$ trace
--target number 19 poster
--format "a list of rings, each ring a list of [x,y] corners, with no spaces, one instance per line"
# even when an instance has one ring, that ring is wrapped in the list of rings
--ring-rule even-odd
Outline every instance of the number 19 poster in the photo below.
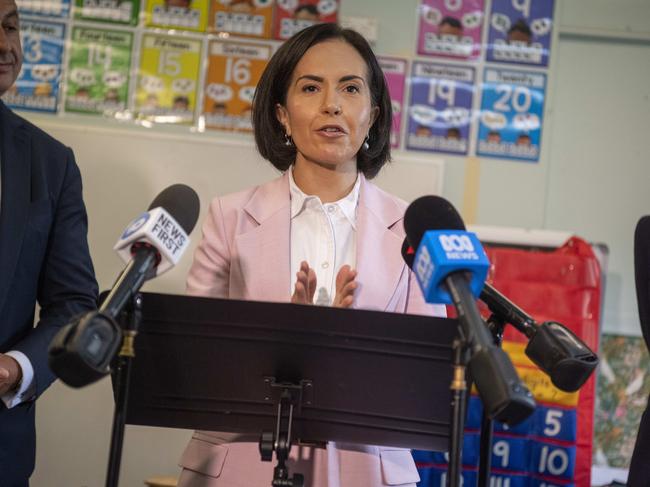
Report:
[[[272,46],[267,44],[217,40],[210,43],[209,52],[209,65],[206,76],[203,112],[206,126],[214,129],[252,131],[251,110],[253,98],[257,84],[272,54]]]
[[[143,35],[138,83],[136,92],[135,109],[139,117],[162,123],[191,123],[193,119],[194,109],[196,105],[196,91],[201,55],[201,41],[188,38],[147,34]]]
[[[407,142],[407,148],[413,149],[462,155],[468,154],[475,72],[473,67],[419,62],[414,62],[412,70]]]

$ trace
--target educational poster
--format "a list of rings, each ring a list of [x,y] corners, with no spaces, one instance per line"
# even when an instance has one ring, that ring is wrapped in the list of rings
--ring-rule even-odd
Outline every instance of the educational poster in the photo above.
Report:
[[[135,101],[135,110],[138,117],[161,123],[189,123],[193,122],[196,99],[197,83],[201,58],[201,41],[196,39],[149,34],[145,34],[142,39],[141,54]]]
[[[481,36],[484,17],[484,0],[421,0],[419,11],[419,17],[418,54],[459,58],[464,59],[475,59],[480,56],[481,44]]]
[[[253,98],[257,84],[272,54],[272,46],[269,44],[214,40],[210,43],[209,50],[208,69],[206,75],[203,112],[206,127],[214,129],[242,131],[252,132],[251,110]]]
[[[287,40],[296,33],[318,22],[327,22],[336,23],[338,20],[339,4],[339,0],[276,0],[276,6],[274,26],[274,38],[281,40]]]
[[[133,36],[131,32],[82,27],[76,26],[72,31],[67,74],[67,84],[65,106],[66,111],[96,114],[109,114],[124,110],[127,102]]]
[[[64,47],[65,31],[65,24],[25,19],[20,22],[20,31],[23,50],[23,64],[22,69],[14,85],[7,91],[3,97],[4,102],[10,107],[52,113],[56,112],[59,96]]]
[[[86,20],[129,25],[137,25],[140,8],[140,0],[75,0],[74,11],[74,18],[80,20]]]
[[[145,25],[153,27],[170,28],[187,30],[204,32],[206,30],[208,13],[208,4],[209,0],[147,0],[145,15],[146,20]]]
[[[486,68],[483,83],[477,147],[477,154],[483,156],[511,159],[536,162],[539,158],[546,84],[546,75],[541,73]]]
[[[492,7],[488,22],[489,29],[486,61],[504,62],[540,66],[548,66],[553,22],[553,16],[554,0],[493,0]]]
[[[603,335],[601,343],[600,365],[598,369],[598,385],[594,427],[594,452],[593,463],[603,467],[628,468],[633,451],[641,417],[645,409],[650,391],[650,376],[647,372],[650,368],[650,357],[643,337],[635,337],[615,335]]]
[[[407,149],[413,149],[463,155],[468,153],[472,101],[474,89],[475,71],[470,67],[419,62],[415,62],[412,69],[410,99],[408,111]]]
[[[390,138],[392,148],[396,148],[400,147],[402,112],[404,104],[405,86],[407,70],[407,61],[403,59],[384,57],[378,57],[378,60],[387,82],[392,105],[392,112],[393,118]]]
[[[46,16],[49,18],[63,19],[68,18],[70,11],[70,0],[16,0],[17,7],[21,16],[25,14],[30,15],[37,15]]]
[[[272,30],[273,8],[274,0],[212,0],[209,21],[209,30],[219,32],[229,33],[234,35],[264,38],[270,38]]]

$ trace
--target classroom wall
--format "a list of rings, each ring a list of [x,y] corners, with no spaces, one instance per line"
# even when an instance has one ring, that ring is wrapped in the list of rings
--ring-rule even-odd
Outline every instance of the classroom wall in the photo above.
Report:
[[[650,213],[650,166],[647,162],[650,99],[650,1],[571,0],[558,2],[559,37],[552,54],[552,67],[541,160],[536,164],[491,160],[470,161],[459,157],[436,157],[424,154],[397,152],[395,164],[379,183],[408,200],[420,194],[440,192],[463,211],[470,171],[476,179],[472,187],[478,210],[474,223],[571,231],[591,241],[607,243],[610,251],[603,326],[608,333],[639,334],[633,279],[632,240],[634,226],[641,215]],[[121,230],[164,186],[180,181],[191,185],[200,193],[203,219],[209,198],[267,180],[276,174],[256,153],[249,137],[191,133],[184,129],[147,130],[141,127],[109,125],[94,120],[26,115],[75,149],[84,180],[84,191],[90,219],[89,239],[101,289],[109,287],[122,265],[111,249]],[[101,486],[104,482],[112,411],[109,381],[105,380],[78,391],[57,383],[39,400],[37,410],[38,452],[32,484],[37,487]],[[120,485],[137,486],[149,475],[177,474],[176,463],[189,435],[188,431],[127,427]],[[375,16],[379,21],[380,37],[376,51],[382,54],[413,57],[415,42],[415,11],[418,0],[343,0],[343,15]],[[183,280],[190,263],[189,253],[177,268],[147,285],[145,289],[166,292],[183,292]],[[196,229],[192,236],[195,244],[200,235]]]

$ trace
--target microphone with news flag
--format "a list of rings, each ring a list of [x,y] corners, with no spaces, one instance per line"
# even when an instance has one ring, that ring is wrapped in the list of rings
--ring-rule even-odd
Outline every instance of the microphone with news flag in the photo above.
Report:
[[[443,198],[435,196],[425,196],[415,200],[406,210],[404,224],[408,242],[413,248],[417,248],[412,267],[427,302],[453,304],[457,310],[461,334],[468,346],[470,356],[469,369],[485,408],[488,417],[512,425],[519,423],[528,417],[536,407],[531,394],[519,378],[507,354],[494,344],[494,340],[480,315],[475,299],[481,292],[489,267],[489,262],[476,235],[465,231],[462,220],[453,206]]]
[[[137,293],[145,281],[159,275],[175,266],[189,246],[189,236],[198,219],[200,204],[198,196],[191,187],[181,184],[175,184],[165,189],[153,200],[148,210],[140,215],[127,226],[114,247],[120,257],[125,261],[126,265],[98,311],[90,312],[75,318],[56,334],[49,346],[49,366],[64,383],[74,387],[82,387],[99,379],[110,372],[110,364],[122,340],[122,331],[116,320],[125,306]]]
[[[542,370],[550,377],[551,381],[557,388],[566,392],[575,392],[586,382],[597,366],[599,361],[597,356],[581,339],[565,326],[558,322],[550,321],[539,324],[528,314],[499,291],[486,281],[480,293],[479,298],[502,322],[511,324],[529,339],[525,352],[528,357]],[[402,247],[402,255],[409,268],[412,268],[416,252],[405,237]]]

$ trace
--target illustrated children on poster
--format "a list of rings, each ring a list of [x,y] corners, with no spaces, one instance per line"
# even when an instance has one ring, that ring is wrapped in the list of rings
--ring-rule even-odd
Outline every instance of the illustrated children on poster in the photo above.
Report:
[[[475,75],[474,68],[468,67],[419,62],[415,62],[412,69],[410,102],[408,112],[407,148],[413,149],[456,154],[467,154],[470,131],[470,124]]]
[[[418,54],[469,59],[477,59],[480,54],[482,28],[484,16],[484,0],[422,0],[419,9],[419,21]]]
[[[491,12],[489,18],[489,27],[487,61],[515,63],[548,67],[553,21],[554,0],[493,0]]]
[[[56,112],[58,104],[65,33],[65,24],[23,19],[20,24],[20,31],[23,50],[23,64],[22,69],[14,85],[7,91],[3,97],[4,102],[12,108],[24,109],[52,113]]]
[[[407,67],[407,61],[403,59],[384,57],[378,57],[379,64],[384,74],[388,87],[391,100],[393,117],[390,137],[392,148],[398,148],[400,144],[401,132],[402,110],[404,103],[404,98]]]
[[[251,110],[253,98],[257,84],[272,54],[272,48],[270,44],[250,43],[231,41],[211,41],[209,48],[209,64],[206,76],[203,113],[206,127],[215,129],[252,132]]]
[[[145,34],[143,37],[139,73],[136,92],[135,108],[138,117],[161,123],[192,123],[196,104],[196,93],[201,54],[201,40],[161,35]]]
[[[209,0],[148,0],[146,7],[146,25],[153,27],[171,28],[204,32],[207,26],[208,6]]]
[[[113,114],[125,109],[128,95],[129,75],[133,37],[132,32],[97,29],[75,26],[72,32],[67,75],[67,84],[65,106],[66,111],[99,114]]]
[[[75,19],[97,21],[120,24],[131,25],[137,25],[140,8],[140,0],[75,0],[74,11],[74,15]]]
[[[286,40],[305,28],[319,22],[329,22],[336,23],[338,19],[339,4],[339,0],[277,0],[277,4],[274,25],[274,38],[282,40]]]
[[[477,148],[477,155],[532,161],[537,161],[539,157],[545,92],[546,76],[541,73],[486,68],[483,86]]]
[[[20,14],[44,16],[51,18],[64,19],[68,17],[70,12],[70,0],[15,0]]]
[[[223,32],[241,36],[245,36],[263,38],[270,38],[272,31],[273,0],[212,0],[209,21],[209,30],[219,32]]]

